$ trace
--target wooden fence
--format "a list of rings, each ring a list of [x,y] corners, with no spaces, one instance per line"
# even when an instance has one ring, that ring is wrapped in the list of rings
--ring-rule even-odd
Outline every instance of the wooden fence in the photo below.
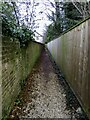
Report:
[[[52,56],[63,73],[68,83],[76,95],[80,102],[82,106],[86,112],[90,119],[90,19],[87,19],[82,23],[77,26],[71,30],[64,34],[60,37],[50,42],[46,45],[48,49],[52,55]]]

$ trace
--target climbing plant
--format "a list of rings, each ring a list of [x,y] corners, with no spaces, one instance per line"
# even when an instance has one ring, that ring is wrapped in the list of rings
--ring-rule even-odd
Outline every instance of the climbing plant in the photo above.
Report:
[[[22,47],[24,44],[24,46],[26,45],[28,41],[34,40],[34,32],[25,24],[24,19],[22,23],[21,23],[20,19],[20,15],[18,9],[18,7],[15,2],[7,3],[9,2],[4,2],[4,3],[2,2],[0,6],[2,7],[2,11],[0,11],[2,23],[2,35],[7,36],[13,37],[14,38],[18,38],[19,41]]]

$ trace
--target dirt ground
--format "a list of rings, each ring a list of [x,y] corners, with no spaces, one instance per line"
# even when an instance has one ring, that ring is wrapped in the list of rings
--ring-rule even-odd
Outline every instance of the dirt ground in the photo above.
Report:
[[[63,118],[63,120],[65,120],[66,117],[67,119],[68,120],[87,120],[80,105],[78,103],[77,99],[71,95],[71,97],[69,94],[73,94],[70,91],[68,95],[67,92],[67,88],[71,91],[67,86],[64,81],[62,85],[62,79],[60,83],[60,74],[59,72],[55,72],[55,67],[51,61],[45,49],[43,51],[39,60],[35,67],[33,68],[32,72],[27,80],[23,89],[21,92],[21,93],[15,102],[15,104],[10,114],[9,119],[10,120],[21,120],[33,118]],[[70,100],[72,99],[72,101],[70,104]],[[70,97],[68,98],[69,95]],[[66,85],[63,85],[64,84]]]

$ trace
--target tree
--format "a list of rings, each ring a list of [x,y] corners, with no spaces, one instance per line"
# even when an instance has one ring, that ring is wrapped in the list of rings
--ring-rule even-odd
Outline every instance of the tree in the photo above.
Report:
[[[75,1],[71,0],[73,5],[74,5],[74,6],[78,11],[83,18],[84,19],[89,16],[90,16],[90,1],[84,0],[86,1],[82,2],[79,0],[80,1],[74,0]]]
[[[73,4],[72,2],[66,2],[68,3],[64,3],[64,7],[65,17],[72,20],[79,20],[83,18],[81,17],[83,17]]]
[[[49,5],[47,9],[51,12],[48,12],[47,16],[49,19],[50,20],[53,22],[52,24],[48,26],[47,31],[45,35],[46,35],[46,41],[48,41],[48,42],[56,37],[60,36],[61,33],[66,30],[78,23],[80,21],[86,18],[86,17],[90,15],[90,2],[77,2],[77,0],[75,1],[71,0],[71,2],[55,2],[57,1],[52,2],[49,0]],[[50,6],[53,7],[54,10],[52,10],[52,7],[50,10]]]
[[[27,0],[24,2],[19,2],[17,5],[18,11],[20,11],[16,13],[20,13],[18,15],[20,23],[23,24],[23,23],[29,28],[33,30],[36,26],[37,28],[37,25],[36,21],[37,23],[36,16],[36,9],[39,4],[37,1],[33,0]],[[21,8],[22,10],[23,8],[23,14],[22,12]],[[20,16],[22,17],[19,17]]]
[[[1,4],[2,7],[2,11],[0,11],[2,22],[2,34],[7,36],[14,37],[18,38],[20,43],[22,44],[20,45],[26,44],[28,41],[33,40],[34,40],[33,35],[34,37],[34,34],[32,26],[34,26],[35,22],[34,24],[34,18],[35,16],[34,17],[35,12],[34,14],[34,8],[33,7],[37,4],[35,3],[33,3],[32,8],[33,10],[29,11],[31,10],[30,9],[30,4],[32,3],[28,2],[27,3],[23,2],[25,3],[20,3],[16,4],[15,2],[9,2],[11,3],[5,2]],[[26,9],[26,13],[25,16],[22,16],[20,12],[21,8],[20,5],[21,5],[24,4]],[[34,0],[32,1],[34,2]],[[30,14],[29,13],[29,12],[30,11]]]

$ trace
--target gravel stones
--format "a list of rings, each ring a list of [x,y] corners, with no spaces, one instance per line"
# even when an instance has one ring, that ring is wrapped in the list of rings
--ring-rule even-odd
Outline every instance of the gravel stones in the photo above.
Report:
[[[70,110],[67,110],[66,107],[66,100],[63,88],[60,85],[58,81],[58,78],[56,73],[54,72],[53,67],[49,59],[47,54],[45,52],[44,55],[43,59],[40,63],[38,70],[38,72],[34,74],[32,78],[33,82],[33,88],[32,86],[33,91],[32,94],[32,98],[29,99],[32,99],[32,103],[31,104],[27,103],[26,109],[24,105],[23,108],[24,106],[24,111],[22,112],[23,113],[18,117],[22,119],[23,118],[28,118],[26,117],[31,118],[71,118],[71,114]],[[25,111],[25,114],[23,114],[24,113]]]
[[[24,120],[32,118],[45,118],[43,119],[52,118],[63,118],[63,120],[67,119],[68,120],[82,120],[77,118],[77,114],[74,112],[81,112],[81,108],[79,106],[77,109],[73,110],[68,108],[67,105],[67,95],[65,91],[64,87],[61,83],[60,85],[60,81],[61,75],[59,75],[60,77],[58,77],[58,74],[55,71],[46,51],[43,51],[36,68],[34,68],[31,75],[30,76],[29,81],[28,79],[25,87],[23,91],[26,96],[26,98],[28,98],[22,106],[22,108],[21,112],[18,113],[19,120]],[[29,83],[30,83],[31,86],[29,86]],[[33,82],[29,82],[30,81],[31,81]],[[23,99],[25,99],[24,97]]]

